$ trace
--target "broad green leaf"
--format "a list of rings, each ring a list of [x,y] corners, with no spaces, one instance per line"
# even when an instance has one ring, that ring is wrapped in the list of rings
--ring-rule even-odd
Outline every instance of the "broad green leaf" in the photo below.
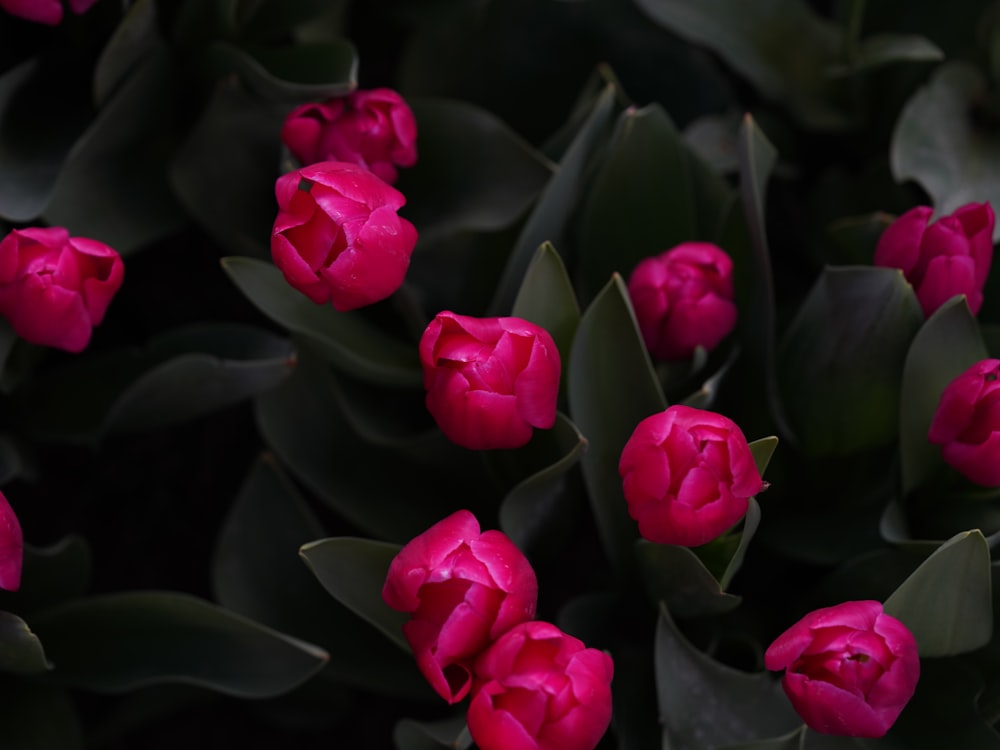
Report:
[[[410,719],[404,719],[397,723],[393,733],[393,739],[398,750],[437,750],[442,747],[454,750],[465,750],[472,745],[464,714],[446,719],[428,722],[420,722]]]
[[[907,353],[902,374],[899,413],[900,455],[902,480],[903,499],[944,466],[939,447],[930,443],[927,435],[944,389],[951,381],[974,364],[988,357],[975,319],[970,312],[964,297],[956,297],[943,305],[929,317],[916,334]]]
[[[976,108],[987,95],[987,83],[984,75],[968,61],[951,61],[937,69],[928,84],[916,92],[903,108],[893,133],[890,156],[893,175],[899,181],[913,179],[930,195],[938,214],[948,214],[966,203],[988,201],[995,206],[1000,206],[1000,172],[994,166],[1000,162],[1000,139],[995,128],[991,130],[977,122]],[[994,227],[993,242],[1000,240],[1000,222]]]
[[[692,646],[677,629],[666,610],[662,608],[657,628],[655,661],[657,692],[667,746],[671,750],[698,750],[776,737],[794,731],[802,722],[792,709],[775,676],[765,672],[757,673],[742,672],[722,664]]]
[[[544,242],[551,242],[558,249],[563,249],[563,241],[566,230],[581,193],[583,181],[594,156],[606,137],[615,111],[616,89],[612,84],[608,84],[594,103],[593,108],[564,154],[557,171],[548,182],[527,221],[509,258],[490,308],[500,314],[511,309],[525,272],[538,247]]]
[[[348,537],[338,537],[314,541],[303,546],[300,551],[301,556],[323,586],[335,599],[373,625],[402,650],[409,653],[410,647],[402,632],[402,625],[409,619],[408,615],[393,610],[382,600],[381,593],[390,564],[402,547],[398,545],[373,540]]]
[[[537,196],[553,172],[553,165],[493,114],[477,106],[455,100],[413,97],[409,102],[417,120],[419,160],[413,167],[400,170],[400,177],[396,187],[407,197],[407,203],[400,213],[414,223],[419,232],[421,245],[461,231],[494,231],[508,226],[524,213]]]
[[[561,258],[551,243],[546,242],[540,246],[527,269],[510,315],[528,320],[546,329],[554,339],[564,366],[568,359],[572,342],[580,321],[580,310],[573,287]]]
[[[869,70],[897,62],[933,62],[943,60],[945,55],[940,48],[928,39],[920,35],[886,33],[869,36],[861,42],[856,57],[846,64],[836,64],[827,69],[832,75],[842,75]]]
[[[67,690],[30,681],[20,677],[3,677],[0,681],[0,724],[3,728],[3,750],[84,750],[83,731],[78,718],[74,700]]]
[[[394,650],[386,651],[383,636],[327,594],[299,558],[300,546],[324,535],[323,528],[289,479],[281,470],[273,456],[265,454],[253,465],[224,523],[215,546],[211,568],[213,587],[220,605],[263,624],[327,649],[330,658],[323,675],[371,691],[423,698],[430,692],[411,658]]]
[[[132,74],[146,56],[164,49],[165,42],[159,34],[157,5],[153,0],[138,0],[128,10],[103,49],[94,69],[93,91],[95,100],[99,106],[103,105],[114,91]]]
[[[223,258],[223,268],[244,295],[262,312],[273,321],[304,338],[329,361],[346,372],[360,378],[389,386],[419,385],[423,382],[416,348],[389,336],[374,326],[357,311],[342,313],[327,305],[317,305],[287,283],[279,269],[267,262],[241,257]]]
[[[628,515],[618,468],[622,449],[640,421],[665,409],[667,405],[640,334],[624,283],[616,274],[584,313],[575,337],[567,370],[570,411],[578,428],[588,442],[588,449],[580,460],[598,528],[608,556],[617,568],[632,566],[632,545],[637,534],[635,524]]]
[[[357,81],[357,55],[352,44],[346,40],[263,48],[254,53],[225,42],[215,42],[209,51],[219,69],[238,73],[246,83],[249,89],[268,100],[278,102],[283,100],[289,105],[299,101],[345,95],[355,88]]]
[[[911,574],[885,602],[885,611],[903,622],[915,636],[921,657],[950,656],[974,650],[989,642],[993,629],[990,559],[989,548],[980,530],[973,530],[956,535],[944,544]]]
[[[691,549],[676,545],[656,544],[643,540],[636,540],[635,552],[638,567],[647,595],[653,603],[662,602],[673,615],[680,618],[700,617],[724,613],[735,609],[741,603],[741,597],[726,593],[720,583]]]
[[[900,416],[899,387],[906,353],[924,318],[911,288],[897,269],[864,267],[828,267],[817,281],[789,327],[780,346],[778,375],[784,406],[801,449],[810,457],[845,455],[890,444],[897,436]]]
[[[50,669],[43,647],[38,638],[21,618],[8,612],[0,611],[0,672],[19,675],[30,675],[43,673]]]
[[[589,297],[604,285],[614,271],[627,276],[639,261],[686,241],[714,239],[732,192],[721,179],[689,151],[669,117],[660,106],[655,104],[641,109],[629,108],[620,115],[606,155],[580,212],[579,240],[581,274]]]
[[[779,441],[776,436],[770,436],[750,442],[748,445],[753,456],[758,473],[763,477],[766,469],[777,446]]]
[[[732,69],[750,80],[766,97],[783,102],[809,127],[822,129],[843,127],[847,117],[835,107],[826,68],[839,59],[841,34],[838,27],[812,10],[811,6],[801,0],[759,0],[755,2],[740,0],[635,0],[640,9],[656,22],[690,42],[707,47],[722,58]]]
[[[186,683],[245,698],[262,698],[280,695],[303,683],[323,667],[328,655],[316,647],[283,634],[196,597],[175,592],[141,591],[89,597],[48,610],[29,619],[29,623],[45,646],[47,656],[54,666],[53,676],[66,684],[94,691],[115,693],[159,683]]]
[[[277,208],[273,186],[279,176],[280,144],[280,129],[285,110],[254,97],[232,78],[219,81],[200,117],[176,151],[169,165],[169,176],[175,195],[188,212],[212,237],[220,246],[233,253],[263,257],[269,257],[269,240]]]
[[[567,418],[560,413],[553,431],[555,439],[564,451],[557,460],[523,480],[507,493],[499,509],[500,528],[523,550],[531,548],[537,541],[543,529],[554,521],[559,522],[558,510],[564,497],[568,472],[576,465],[587,448],[587,441]]]

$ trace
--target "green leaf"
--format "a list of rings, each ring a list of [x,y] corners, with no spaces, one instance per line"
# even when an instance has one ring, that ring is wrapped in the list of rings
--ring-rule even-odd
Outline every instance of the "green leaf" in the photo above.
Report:
[[[803,725],[797,729],[784,735],[770,739],[747,743],[743,743],[736,745],[728,745],[720,750],[802,750],[805,743],[805,737],[808,729]]]
[[[416,348],[388,336],[369,322],[357,311],[342,313],[327,305],[318,305],[289,285],[276,267],[266,262],[244,257],[223,258],[223,268],[244,295],[262,312],[273,321],[304,338],[329,361],[354,376],[389,386],[419,386],[423,381]]]
[[[937,68],[929,83],[914,94],[902,110],[892,137],[890,157],[893,174],[897,181],[913,179],[930,195],[938,214],[948,214],[964,204],[987,201],[996,206],[1000,205],[1000,172],[994,166],[1000,162],[1000,139],[995,131],[977,123],[976,107],[988,97],[986,78],[976,67],[966,61],[953,61]],[[1000,241],[1000,222],[994,228],[993,241]]]
[[[867,215],[846,217],[835,222],[828,226],[827,233],[832,249],[831,265],[871,265],[879,238],[892,221],[892,216],[881,212],[875,212]]]
[[[637,325],[624,283],[617,274],[597,296],[583,315],[574,340],[567,372],[570,410],[576,424],[588,442],[588,449],[581,459],[583,471],[598,528],[606,551],[615,566],[619,568],[632,565],[632,545],[637,533],[634,521],[628,516],[618,465],[625,444],[641,420],[664,410],[667,406]]]
[[[409,615],[392,610],[380,597],[391,562],[400,551],[400,546],[389,543],[350,537],[337,537],[315,541],[303,546],[300,551],[301,556],[323,586],[333,597],[374,626],[401,649],[408,653],[411,649],[402,632],[402,625],[409,619]]]
[[[672,615],[680,618],[699,617],[719,614],[730,611],[739,606],[741,597],[726,593],[721,585],[697,555],[690,548],[674,545],[656,544],[640,539],[635,542],[635,552],[639,570],[648,597],[654,603],[663,602]]]
[[[635,0],[640,9],[656,22],[693,44],[705,46],[721,57],[732,69],[747,79],[767,97],[783,102],[808,126],[821,129],[840,128],[847,123],[846,116],[835,107],[826,71],[839,57],[842,36],[836,24],[822,17],[801,0],[769,0],[761,2],[745,2],[741,0]]]
[[[739,534],[739,541],[719,580],[720,586],[724,589],[728,588],[736,574],[741,568],[751,541],[756,533],[760,523],[761,517],[760,507],[755,498],[751,497],[748,504],[748,509],[743,522],[743,527]]]
[[[455,750],[464,750],[472,745],[472,741],[467,728],[464,714],[450,718],[431,722],[420,722],[410,719],[404,719],[397,723],[393,733],[393,739],[398,750],[436,750],[443,747]]]
[[[950,656],[974,650],[988,643],[992,637],[993,621],[989,548],[980,530],[972,530],[956,535],[942,545],[902,583],[884,604],[885,611],[903,622],[915,636],[921,657]]]
[[[401,213],[418,227],[421,245],[461,231],[494,231],[508,226],[524,213],[535,199],[553,172],[553,165],[492,113],[468,103],[444,99],[414,98],[408,101],[417,120],[419,160],[413,167],[401,170],[397,187],[408,199]]]
[[[927,435],[944,389],[951,381],[974,364],[988,357],[976,321],[963,297],[957,297],[944,304],[927,319],[914,338],[907,353],[903,369],[899,413],[900,455],[903,499],[944,466],[939,447],[930,443]]]
[[[165,42],[159,33],[159,20],[156,3],[152,0],[138,0],[128,9],[120,23],[105,45],[94,69],[93,89],[95,101],[101,107],[116,89],[141,65],[142,61],[152,50],[156,53],[165,48]]]
[[[658,104],[639,109],[629,108],[620,115],[606,155],[580,213],[579,241],[581,273],[588,297],[606,284],[612,273],[617,272],[627,276],[639,261],[686,241],[714,239],[732,194],[725,182],[689,151],[669,117]]]
[[[171,592],[143,591],[97,596],[71,602],[33,617],[28,622],[44,644],[49,658],[55,667],[53,676],[70,685],[94,691],[115,693],[159,683],[186,683],[245,698],[266,698],[285,693],[307,680],[323,667],[328,655],[316,647],[280,633],[193,596]]]
[[[544,189],[527,221],[509,258],[490,308],[501,313],[511,308],[525,272],[538,247],[544,242],[551,242],[557,248],[561,248],[566,230],[581,193],[583,180],[595,154],[605,139],[615,110],[616,88],[610,83],[603,90],[564,155],[557,170]]]
[[[909,284],[897,269],[864,267],[828,267],[819,278],[784,336],[779,353],[779,379],[785,407],[801,449],[809,456],[849,455],[858,451],[886,446],[896,439],[899,426],[899,385],[906,353],[924,317]]]
[[[68,691],[14,677],[0,678],[0,724],[3,728],[3,750],[84,750],[83,734],[72,697]]]
[[[844,75],[873,69],[896,62],[933,62],[943,60],[945,55],[940,48],[928,39],[920,35],[887,33],[869,36],[862,41],[856,57],[847,64],[837,64],[830,67],[827,71],[834,75]]]
[[[580,321],[580,311],[575,292],[562,259],[551,243],[546,242],[540,246],[527,269],[510,315],[530,321],[546,329],[554,339],[563,363],[568,362],[571,345]]]
[[[251,91],[270,101],[284,102],[289,106],[300,101],[346,95],[357,86],[357,55],[352,44],[346,40],[263,48],[254,53],[225,42],[215,42],[210,49],[210,54],[218,69],[238,73]]]
[[[79,536],[70,535],[50,546],[42,548],[25,545],[22,570],[21,586],[17,592],[0,591],[0,608],[18,612],[25,616],[83,595],[89,588],[92,570],[91,554],[87,543]]]
[[[299,26],[316,18],[334,6],[346,6],[346,0],[253,0],[243,4],[251,7],[240,14],[241,35],[246,38],[258,38],[279,39],[296,30]]]
[[[777,680],[769,672],[746,673],[721,664],[692,646],[677,629],[666,610],[662,608],[657,628],[655,661],[657,692],[667,746],[672,750],[697,750],[776,737],[792,731],[801,725],[801,720],[792,709]]]
[[[749,443],[748,446],[754,458],[755,464],[759,474],[763,477],[766,469],[777,446],[779,441],[776,436],[769,436]]]
[[[26,675],[41,674],[50,669],[43,647],[38,638],[21,618],[8,612],[0,611],[0,672],[9,674]]]

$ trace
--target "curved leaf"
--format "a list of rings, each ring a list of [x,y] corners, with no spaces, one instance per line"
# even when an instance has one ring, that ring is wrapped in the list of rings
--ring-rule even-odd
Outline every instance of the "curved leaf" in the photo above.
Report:
[[[690,548],[674,545],[656,544],[643,540],[637,540],[635,550],[639,569],[648,597],[655,603],[662,602],[673,615],[681,618],[710,616],[730,611],[739,606],[741,597],[726,593],[721,585],[697,555]]]
[[[0,672],[11,674],[24,675],[41,674],[51,668],[46,659],[43,647],[38,638],[21,618],[8,612],[0,611]]]
[[[357,56],[353,46],[346,40],[261,49],[255,54],[226,42],[215,42],[209,51],[216,65],[225,70],[233,70],[241,75],[250,89],[269,100],[291,102],[347,95],[357,84]]]
[[[526,271],[510,315],[525,319],[546,329],[553,338],[563,363],[567,363],[572,342],[580,320],[580,311],[575,292],[561,257],[551,243],[547,242],[541,244]]]

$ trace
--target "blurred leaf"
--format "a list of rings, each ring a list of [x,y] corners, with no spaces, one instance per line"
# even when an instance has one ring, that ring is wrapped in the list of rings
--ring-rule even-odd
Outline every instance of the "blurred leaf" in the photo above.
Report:
[[[656,652],[655,657],[657,690],[667,746],[672,750],[697,750],[776,737],[794,730],[802,724],[784,694],[777,679],[767,672],[746,673],[721,664],[688,643],[677,629],[666,610],[662,608],[656,635]]]
[[[718,55],[735,71],[747,78],[767,97],[783,102],[809,127],[820,129],[840,128],[846,124],[846,116],[834,107],[826,69],[839,59],[841,33],[837,25],[819,15],[806,3],[799,0],[771,0],[752,2],[741,0],[635,0],[640,9],[655,21],[693,44],[705,46]]]
[[[580,213],[579,241],[581,274],[589,295],[605,285],[611,274],[617,272],[627,277],[639,261],[686,241],[714,239],[733,194],[725,182],[688,150],[671,120],[658,104],[639,109],[629,108],[620,115],[606,155],[594,179],[593,185]]]
[[[865,267],[827,267],[802,305],[780,344],[778,377],[787,414],[802,450],[809,456],[849,455],[858,451],[884,446],[896,439],[899,427],[899,386],[905,355],[924,318],[911,287],[897,269]]]
[[[709,114],[700,117],[689,124],[683,132],[683,140],[696,156],[720,174],[734,173],[738,171],[739,165],[737,138],[740,122],[739,118],[735,118],[731,115],[719,115]]]
[[[834,64],[827,71],[834,75],[844,75],[872,69],[896,62],[933,62],[943,60],[945,55],[940,48],[924,36],[904,34],[878,34],[867,37],[862,41],[856,57],[848,64]]]
[[[51,667],[46,660],[44,649],[37,637],[20,617],[5,611],[0,611],[0,672],[9,674],[24,675],[40,674],[45,672]]]
[[[780,737],[735,745],[727,745],[719,750],[801,750],[805,742],[805,736],[807,732],[807,728],[803,725],[797,729]]]
[[[71,535],[50,546],[41,548],[25,544],[22,571],[21,586],[17,592],[0,591],[0,608],[16,611],[24,616],[83,595],[90,586],[92,567],[90,550],[83,538]]]
[[[538,249],[526,271],[510,315],[530,321],[546,329],[552,336],[559,351],[562,363],[567,363],[573,339],[580,321],[580,311],[573,286],[560,256],[551,243],[545,242]]]
[[[531,548],[537,540],[543,528],[552,522],[565,490],[566,474],[576,465],[587,448],[587,441],[572,422],[559,412],[553,432],[556,440],[565,451],[557,460],[523,480],[506,495],[499,509],[500,528],[523,550]]]
[[[271,697],[285,693],[314,675],[326,662],[327,654],[314,646],[285,635],[190,595],[171,592],[141,591],[91,597],[66,604],[33,617],[29,623],[45,645],[47,655],[55,668],[52,675],[70,685],[100,692],[121,692],[147,685],[172,682],[197,685],[231,695],[248,698]]]
[[[700,617],[724,613],[735,609],[741,603],[741,597],[726,593],[721,585],[695,553],[689,548],[675,545],[657,544],[641,539],[635,542],[635,551],[641,577],[648,597],[655,603],[663,602],[672,615],[681,618]]]
[[[243,257],[230,257],[222,260],[223,268],[244,295],[262,312],[276,323],[301,336],[317,349],[327,360],[356,377],[390,386],[421,385],[422,376],[416,348],[388,336],[368,322],[359,311],[338,312],[328,305],[317,305],[286,282],[280,270],[270,263]]]
[[[4,750],[84,750],[83,735],[72,698],[68,691],[14,677],[0,678],[0,723],[2,727]]]
[[[149,55],[158,54],[165,49],[165,43],[159,33],[159,19],[155,0],[137,0],[128,9],[119,25],[108,40],[95,67],[93,87],[95,102],[101,107],[116,89],[140,66],[143,59]]]
[[[468,103],[443,99],[413,98],[409,103],[417,120],[419,160],[415,166],[400,171],[400,178],[396,187],[407,197],[407,204],[401,213],[418,227],[421,245],[460,231],[492,231],[506,227],[520,217],[535,199],[553,172],[553,165],[492,113]]]
[[[169,167],[169,178],[177,198],[218,244],[231,252],[262,257],[269,257],[269,240],[277,208],[274,193],[274,184],[279,175],[280,129],[285,111],[252,96],[234,79],[221,79],[199,119],[175,152]]]
[[[892,216],[881,212],[877,212],[860,216],[845,217],[828,226],[827,235],[834,251],[834,255],[830,260],[831,265],[862,265],[871,264],[878,241],[884,231],[891,224]]]
[[[337,537],[314,541],[303,546],[300,551],[301,556],[323,586],[334,598],[377,628],[402,650],[409,653],[411,648],[402,633],[402,625],[410,619],[408,615],[391,609],[382,599],[381,594],[390,564],[401,549],[399,545],[352,537]]]
[[[624,283],[616,274],[583,314],[573,345],[567,370],[570,411],[578,428],[588,442],[588,449],[581,459],[583,471],[598,528],[608,556],[617,568],[631,566],[633,541],[637,534],[635,524],[627,513],[618,466],[622,450],[641,419],[664,410],[667,406],[639,331]]]
[[[581,193],[583,181],[595,153],[603,143],[615,112],[616,88],[609,83],[595,101],[592,109],[564,154],[557,170],[546,186],[528,219],[508,260],[491,306],[493,310],[502,312],[511,309],[525,272],[538,247],[544,242],[550,242],[558,249],[563,248],[564,235]]]
[[[265,454],[253,465],[224,523],[215,546],[211,568],[213,587],[220,604],[265,625],[321,646],[329,652],[330,659],[323,674],[370,691],[421,698],[430,692],[410,657],[386,650],[384,639],[367,624],[328,595],[298,557],[300,546],[325,534],[322,527],[273,457]]]
[[[289,109],[297,102],[346,95],[357,86],[357,56],[353,45],[347,40],[262,48],[254,53],[225,42],[215,42],[209,50],[215,64],[219,69],[238,73],[251,91],[270,101],[277,102],[284,101]]]
[[[975,319],[970,312],[964,297],[957,297],[943,304],[923,325],[914,338],[906,356],[901,385],[899,417],[902,493],[903,499],[944,465],[939,446],[929,443],[927,435],[944,389],[951,381],[974,364],[988,357]]]
[[[950,656],[974,650],[988,643],[992,635],[993,621],[989,548],[980,530],[962,532],[947,541],[911,574],[885,602],[885,611],[903,622],[915,636],[921,657]]]
[[[994,166],[1000,162],[1000,138],[996,128],[990,128],[978,122],[976,107],[987,95],[987,83],[983,74],[969,62],[953,61],[937,68],[929,83],[914,94],[900,114],[892,139],[890,157],[893,174],[897,181],[913,179],[931,196],[937,214],[944,215],[967,203],[987,201],[1000,207],[1000,172]],[[1000,222],[994,228],[993,241],[1000,241]]]
[[[457,750],[465,750],[471,746],[472,742],[467,728],[464,714],[450,718],[429,722],[420,722],[410,719],[404,719],[398,722],[393,733],[393,739],[398,750],[436,750],[442,747]]]
[[[247,38],[268,38],[281,39],[301,25],[328,11],[331,5],[344,5],[347,0],[253,0],[242,4],[250,7],[241,14],[241,35]]]

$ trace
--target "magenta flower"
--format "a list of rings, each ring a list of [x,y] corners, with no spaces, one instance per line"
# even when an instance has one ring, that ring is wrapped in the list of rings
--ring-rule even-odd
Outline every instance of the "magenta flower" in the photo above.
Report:
[[[12,15],[27,20],[48,25],[57,25],[62,21],[63,13],[61,0],[0,0],[0,8]],[[69,4],[72,11],[77,14],[81,14],[88,10],[97,0],[69,0]]]
[[[611,683],[614,669],[611,657],[605,652],[590,648],[547,622],[532,621],[517,625],[500,638],[475,661],[475,686],[467,717],[469,732],[480,750],[593,750],[608,728],[612,713]]]
[[[884,613],[882,606],[878,601],[852,601],[811,612],[775,640],[765,653],[765,664],[768,670],[786,670],[781,684],[794,708],[809,727],[821,733],[872,738],[884,736],[915,692],[920,670],[917,644],[912,634],[900,621]]]
[[[966,205],[928,225],[934,210],[926,206],[915,207],[898,218],[885,230],[879,240],[874,257],[875,265],[900,269],[913,287],[926,318],[955,295],[965,294],[971,313],[977,314],[983,303],[982,290],[988,276],[993,252],[994,212],[988,203]]]
[[[750,497],[761,490],[763,483],[743,433],[730,419],[716,413],[680,405],[676,405],[641,421],[625,445],[618,465],[630,517],[637,521],[641,536],[652,542],[690,546],[702,545],[721,535],[745,515]]]
[[[476,318],[445,311],[438,314],[425,330],[419,348],[427,392],[426,406],[441,429],[450,440],[466,448],[483,450],[520,447],[530,440],[534,428],[549,429],[555,422],[561,364],[557,348],[546,330],[528,321],[515,317]]]
[[[281,131],[281,139],[303,166],[328,160],[348,162],[364,167],[386,182],[394,184],[398,175],[397,167],[411,167],[417,162],[417,124],[411,109],[397,92],[387,88],[357,90],[346,96],[333,98],[323,103],[310,103],[297,107],[287,117]]]
[[[436,692],[451,704],[459,701],[468,693],[472,684],[472,662],[489,644],[516,625],[534,617],[537,595],[537,580],[530,563],[507,536],[496,529],[480,533],[479,523],[470,511],[461,510],[439,522],[406,544],[391,563],[382,593],[384,601],[392,608],[413,615],[402,629],[413,650],[419,668]]]

